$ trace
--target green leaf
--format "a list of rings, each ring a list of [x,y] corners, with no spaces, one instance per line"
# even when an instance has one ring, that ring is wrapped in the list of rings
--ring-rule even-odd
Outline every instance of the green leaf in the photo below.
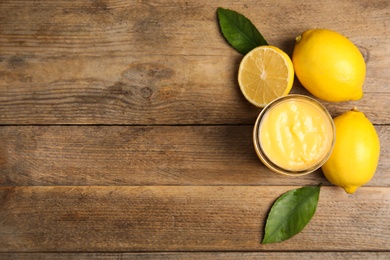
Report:
[[[244,55],[256,47],[263,45],[268,45],[267,41],[263,37],[257,29],[250,20],[241,14],[235,11],[230,10],[219,7],[217,11],[219,22],[220,27],[223,35],[228,42],[239,52]]]
[[[288,239],[299,233],[309,222],[313,216],[316,210],[319,198],[320,189],[321,185],[317,186],[310,186],[292,190],[285,193],[275,201],[271,209],[266,222],[265,233],[262,244],[266,244],[280,242]]]

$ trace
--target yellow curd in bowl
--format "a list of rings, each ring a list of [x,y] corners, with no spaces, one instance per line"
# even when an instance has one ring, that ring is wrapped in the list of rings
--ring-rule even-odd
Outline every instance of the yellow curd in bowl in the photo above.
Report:
[[[254,145],[257,153],[262,162],[270,169],[278,173],[297,176],[311,173],[323,165],[329,157],[332,150],[335,139],[335,130],[332,118],[328,112],[318,101],[303,95],[289,95],[275,100],[265,107],[257,119],[253,134]]]

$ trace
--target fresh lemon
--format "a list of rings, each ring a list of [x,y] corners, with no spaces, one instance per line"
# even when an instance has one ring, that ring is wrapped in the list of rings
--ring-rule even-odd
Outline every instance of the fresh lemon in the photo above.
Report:
[[[378,163],[380,152],[380,144],[378,136],[374,127],[371,122],[367,119],[363,113],[354,109],[343,114],[335,118],[334,122],[336,130],[336,141],[332,152],[328,160],[322,167],[323,172],[325,176],[331,183],[344,188],[347,193],[354,193],[358,187],[370,181],[376,170]]]
[[[315,29],[306,31],[296,38],[296,42],[293,53],[292,58],[296,75],[303,86],[312,94],[318,98],[328,101],[339,101],[358,100],[362,98],[363,94],[362,90],[366,72],[366,67],[364,59],[358,48],[346,37],[334,31],[322,29]]]
[[[294,70],[292,62],[288,55],[277,47],[271,46],[261,46],[254,49],[245,55],[240,64],[238,74],[238,82],[241,90],[245,98],[254,105],[258,107],[263,107],[275,99],[279,97],[287,95],[290,91],[292,87],[294,78]]]

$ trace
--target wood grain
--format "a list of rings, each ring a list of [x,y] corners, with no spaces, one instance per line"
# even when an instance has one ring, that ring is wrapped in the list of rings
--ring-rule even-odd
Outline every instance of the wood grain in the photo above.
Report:
[[[289,178],[273,173],[264,166],[256,156],[252,142],[252,126],[220,126],[77,126],[4,126],[0,128],[0,185],[127,185],[275,185],[316,185],[321,182],[328,184],[320,170],[312,174],[296,178]],[[376,174],[367,186],[390,186],[390,150],[390,126],[376,126],[381,142],[381,156]]]
[[[118,260],[128,259],[143,260],[159,259],[170,260],[197,260],[201,259],[206,260],[217,260],[221,259],[228,260],[248,260],[269,259],[292,260],[333,259],[337,260],[352,259],[365,259],[388,260],[390,256],[390,252],[184,252],[186,253],[178,252],[165,252],[161,253],[0,253],[0,258],[17,260],[18,259],[40,260],[65,259],[72,259],[87,260],[91,259]]]
[[[390,251],[390,109],[390,75],[388,71],[390,64],[390,1],[342,0],[308,1],[304,0],[218,1],[155,0],[149,1],[105,0],[54,1],[38,0],[0,0],[0,259],[255,259],[262,258],[295,259],[388,259]],[[252,143],[252,127],[260,109],[252,106],[243,98],[236,81],[237,70],[242,57],[223,38],[218,27],[216,10],[219,6],[243,13],[258,27],[268,42],[292,54],[295,37],[307,29],[328,28],[342,33],[353,41],[363,54],[367,65],[364,96],[360,101],[335,103],[321,101],[334,117],[356,106],[374,123],[381,142],[381,156],[376,174],[370,182],[351,196],[327,182],[320,170],[310,175],[298,178],[288,178],[273,173],[261,164],[254,151]],[[280,244],[262,245],[261,241],[266,217],[273,202],[285,191],[306,185],[316,185],[323,183],[317,213],[307,227],[297,236]],[[296,79],[291,93],[309,94]]]
[[[42,252],[113,251],[231,251],[249,251],[333,251],[337,250],[356,251],[389,251],[390,227],[390,194],[388,188],[363,188],[353,195],[348,195],[343,191],[334,187],[325,187],[321,188],[320,201],[315,216],[302,232],[284,243],[261,245],[264,221],[273,202],[279,195],[295,187],[233,187],[171,186],[110,187],[4,187],[0,189],[0,236],[1,252]]]
[[[162,1],[134,2],[128,1],[79,1],[75,4],[68,1],[6,1],[0,2],[0,78],[0,124],[231,124],[252,124],[259,111],[243,99],[236,82],[237,67],[242,57],[225,42],[219,31],[216,16],[216,7],[221,6],[242,12],[252,20],[272,44],[280,47],[291,55],[295,37],[305,30],[311,28],[324,27],[338,31],[349,37],[361,50],[367,62],[367,77],[364,88],[365,96],[360,102],[325,103],[332,114],[337,115],[357,105],[376,124],[390,124],[390,116],[382,110],[390,103],[390,94],[387,87],[390,83],[389,62],[385,57],[390,56],[388,28],[388,16],[389,6],[387,1],[378,1],[368,6],[365,1],[322,1],[318,3],[288,0],[255,2],[215,1],[211,3],[180,1],[173,3]],[[296,79],[292,93],[307,93]],[[364,12],[364,23],[360,20]],[[334,20],[328,17],[341,17]]]

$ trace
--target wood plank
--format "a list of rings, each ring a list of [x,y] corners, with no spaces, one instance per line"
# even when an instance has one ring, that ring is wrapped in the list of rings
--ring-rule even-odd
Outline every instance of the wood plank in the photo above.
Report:
[[[321,171],[297,178],[289,178],[273,173],[264,166],[256,156],[252,142],[252,126],[222,126],[6,126],[0,127],[0,185],[133,185],[275,185],[316,185],[321,182],[328,184]],[[390,126],[385,125],[376,126],[381,142],[381,156],[376,174],[367,186],[390,186]]]
[[[1,35],[10,38],[9,43],[3,37],[4,53],[15,53],[13,47],[18,46],[20,50],[33,54],[35,49],[37,54],[57,57],[67,54],[74,56],[99,56],[98,52],[102,54],[119,54],[123,52],[137,54],[171,54],[219,56],[235,53],[221,37],[216,19],[216,9],[220,6],[233,9],[246,15],[259,29],[271,44],[285,48],[291,53],[294,40],[303,30],[311,28],[330,28],[345,34],[355,42],[369,58],[383,57],[379,61],[384,61],[383,51],[389,52],[388,48],[381,49],[377,46],[387,47],[388,34],[387,27],[388,23],[387,16],[389,5],[386,0],[377,1],[373,5],[364,0],[358,0],[353,2],[328,0],[319,2],[284,0],[279,1],[265,0],[260,3],[253,0],[240,2],[232,1],[199,1],[191,3],[184,0],[170,1],[161,0],[144,2],[140,1],[112,0],[103,0],[96,2],[81,0],[76,3],[62,0],[51,2],[40,0],[34,2],[22,0],[5,0],[1,3]],[[363,25],[361,21],[361,13],[366,13]],[[338,17],[338,19],[329,19],[329,17]]]
[[[386,1],[378,1],[372,5],[366,5],[366,1],[337,1],[314,3],[290,0],[278,1],[248,1],[239,4],[234,1],[199,1],[192,3],[185,1],[148,1],[148,3],[123,1],[79,1],[75,4],[68,1],[9,1],[0,2],[0,78],[0,124],[225,124],[252,124],[259,111],[245,100],[239,90],[236,81],[237,68],[242,56],[236,53],[223,39],[219,31],[216,18],[216,7],[221,6],[237,10],[250,17],[272,44],[280,47],[291,55],[295,37],[306,29],[317,27],[329,28],[345,34],[359,46],[367,61],[367,77],[364,88],[365,96],[360,102],[326,103],[332,114],[337,115],[357,105],[374,122],[380,124],[390,124],[390,113],[384,109],[390,102],[389,84],[390,77],[388,73],[390,50],[388,45],[389,33],[387,29],[389,5]],[[307,93],[296,80],[292,93]],[[365,13],[365,22],[361,23],[361,13]],[[338,19],[328,19],[337,15]]]
[[[103,259],[108,260],[112,259],[121,260],[125,259],[132,260],[130,259],[141,260],[146,259],[183,260],[181,259],[192,260],[197,260],[201,259],[206,260],[216,260],[220,259],[233,260],[241,259],[239,260],[275,259],[290,260],[333,259],[337,260],[352,259],[365,259],[388,260],[390,256],[390,252],[227,252],[193,252],[175,253],[165,252],[163,253],[0,253],[0,258],[5,259],[11,259],[15,260],[20,259],[38,260],[55,259],[59,260],[64,259],[77,259],[82,260],[97,259],[95,260]]]
[[[0,187],[0,252],[77,252],[176,251],[329,251],[389,251],[390,227],[390,188],[364,187],[352,196],[334,187],[322,187],[317,211],[310,223],[302,232],[291,239],[278,244],[261,245],[264,221],[274,200],[283,193],[295,187],[290,186],[282,187],[235,187],[219,186],[213,187],[191,186],[158,186],[118,187]]]

